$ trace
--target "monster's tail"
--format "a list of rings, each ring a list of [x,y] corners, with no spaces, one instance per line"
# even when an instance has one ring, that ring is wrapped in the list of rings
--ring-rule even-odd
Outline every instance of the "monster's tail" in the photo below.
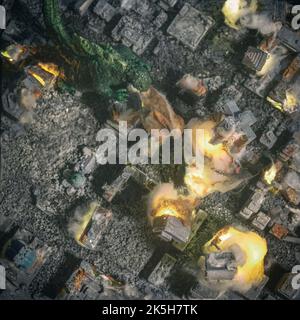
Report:
[[[50,32],[54,33],[53,34],[61,44],[68,47],[73,50],[75,50],[72,35],[69,34],[65,28],[64,24],[63,24],[58,3],[58,0],[43,0],[43,7],[44,19],[46,26]]]

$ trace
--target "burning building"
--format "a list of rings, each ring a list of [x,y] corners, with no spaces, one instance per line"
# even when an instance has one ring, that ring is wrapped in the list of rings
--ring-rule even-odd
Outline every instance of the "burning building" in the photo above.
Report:
[[[81,261],[80,265],[73,272],[58,294],[57,299],[68,300],[97,300],[102,299],[106,295],[108,290],[117,290],[121,288],[123,284],[112,277],[101,272],[94,266],[85,261]]]
[[[209,254],[206,258],[205,263],[206,261],[205,268],[206,276],[209,281],[214,280],[233,280],[237,272],[237,263],[235,258],[232,252],[214,252]]]
[[[225,259],[218,259],[222,262],[220,268],[221,269],[226,271],[224,275],[229,278],[233,275],[232,280],[224,280],[225,287],[244,292],[248,290],[253,286],[259,285],[259,283],[264,279],[264,259],[267,253],[267,245],[266,240],[262,238],[256,233],[249,231],[242,231],[234,227],[229,226],[221,230],[204,246],[203,250],[205,254],[231,252],[232,254],[225,255]],[[210,264],[207,264],[208,268],[208,275],[210,271]],[[235,273],[235,262],[237,265],[237,270]],[[233,267],[228,267],[228,264]]]
[[[283,196],[291,203],[297,206],[300,202],[300,177],[299,173],[300,169],[298,157],[299,157],[299,144],[293,139],[282,149],[277,160],[264,172],[263,180],[268,186],[272,186],[275,190],[280,191]]]
[[[13,45],[9,45],[5,50],[1,51],[1,56],[7,60],[10,64],[14,65],[18,65],[22,63],[28,57],[30,53],[30,49],[27,47],[23,46],[19,44],[11,44]]]
[[[191,223],[190,219],[191,213],[191,208],[187,208],[186,209],[187,201],[179,198],[175,200],[162,200],[158,206],[152,212],[151,217],[153,220],[153,232],[160,238],[165,241],[171,241],[173,240],[180,243],[186,243],[190,237],[191,229]],[[191,205],[188,202],[188,207]]]
[[[179,195],[178,193],[171,184],[162,184],[154,189],[149,200],[149,217],[154,233],[158,235],[158,237],[166,241],[173,241],[181,243],[186,243],[189,239],[191,233],[191,229],[193,221],[193,212],[196,204],[195,201],[187,197]]]
[[[287,26],[270,21],[274,26],[270,33],[272,35],[267,37],[260,43],[259,48],[249,47],[244,57],[243,62],[249,69],[255,71],[256,75],[246,81],[245,86],[252,91],[262,97],[266,97],[269,102],[276,108],[283,112],[289,113],[293,113],[299,109],[300,102],[299,85],[299,34],[291,29]],[[258,27],[259,23],[255,25]]]
[[[289,53],[288,49],[279,42],[272,37],[262,42],[262,43],[255,53],[253,48],[249,48],[244,57],[243,62],[250,69],[255,71],[255,74],[250,77],[245,83],[246,87],[253,92],[262,97],[266,96],[270,90],[276,78],[280,77],[281,72],[288,66],[288,62],[290,58],[288,54]]]
[[[65,79],[64,72],[56,64],[49,62],[37,62],[34,56],[37,52],[37,49],[33,47],[17,44],[13,44],[8,46],[5,50],[1,51],[1,56],[12,65],[14,66],[14,70],[20,70],[24,73],[18,83],[18,105],[25,110],[30,111],[36,107],[37,101],[43,94],[44,92],[52,89],[58,79]]]
[[[267,99],[273,106],[281,111],[286,112],[291,114],[299,110],[300,104],[300,94],[299,90],[300,84],[300,76],[299,78],[300,72],[300,55],[298,54],[284,72],[281,80],[268,95]]]

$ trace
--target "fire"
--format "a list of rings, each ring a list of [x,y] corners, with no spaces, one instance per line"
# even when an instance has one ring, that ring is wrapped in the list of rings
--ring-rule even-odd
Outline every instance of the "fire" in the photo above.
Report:
[[[23,58],[25,57],[28,50],[24,47],[18,44],[14,44],[9,46],[5,49],[6,50],[0,52],[1,55],[11,63],[14,64],[18,62]]]
[[[187,172],[184,179],[185,183],[186,184],[189,191],[193,194],[198,195],[196,196],[202,198],[208,195],[212,190],[212,186],[202,170],[200,170],[195,167],[191,166],[187,168]]]
[[[9,51],[2,51],[1,54],[2,56],[8,60],[8,61],[12,63],[14,60],[13,59],[8,52]]]
[[[74,286],[77,291],[79,291],[82,285],[82,283],[85,279],[86,277],[86,273],[84,269],[80,268],[77,272],[74,278]]]
[[[187,200],[180,197],[177,199],[162,199],[159,203],[157,207],[153,210],[151,216],[154,217],[172,216],[177,218],[186,224],[190,224],[191,215],[192,215],[191,205],[190,201]]]
[[[276,178],[277,172],[277,168],[275,164],[273,164],[270,169],[265,172],[264,177],[264,181],[269,185],[271,185],[275,178]]]
[[[214,128],[216,127],[217,123],[213,121],[210,120],[199,123],[199,121],[194,121],[192,120],[189,125],[189,126],[193,131],[193,150],[196,150],[196,146],[195,143],[197,143],[198,150],[205,156],[210,158],[220,156],[222,155],[225,149],[224,145],[222,144],[217,144],[215,145],[210,143],[214,135]],[[196,139],[196,129],[203,130],[203,138],[201,139]]]
[[[253,285],[258,285],[263,280],[264,274],[264,259],[267,253],[267,245],[266,240],[259,236],[257,233],[249,231],[241,231],[231,226],[223,229],[216,234],[203,248],[205,254],[218,251],[231,251],[235,247],[240,249],[242,256],[237,259],[239,264],[237,273],[232,281],[232,286],[244,290],[248,290]]]
[[[44,88],[46,84],[46,83],[44,79],[39,75],[33,71],[29,69],[28,72],[31,76],[33,76]]]
[[[286,112],[292,113],[296,110],[299,105],[299,101],[298,101],[297,97],[292,90],[287,90],[286,94],[286,98],[284,102],[284,106],[283,107]]]
[[[187,187],[189,191],[194,197],[199,198],[203,198],[210,194],[214,192],[221,192],[223,193],[233,189],[237,186],[231,179],[231,174],[229,170],[227,170],[232,164],[232,159],[228,156],[225,150],[223,156],[218,157],[211,160],[205,160],[204,167],[203,169],[199,169],[195,166],[188,166],[186,170],[186,174],[184,179]],[[222,174],[219,170],[218,172],[219,168],[223,172],[228,172],[230,175]]]
[[[275,108],[282,112],[284,111],[282,103],[276,101],[270,97],[267,97],[267,101],[271,103]]]
[[[56,77],[62,77],[62,74],[57,65],[52,63],[45,63],[39,62],[38,65],[41,69],[51,74]]]
[[[211,157],[219,155],[224,151],[224,147],[223,144],[219,144],[215,145],[211,144],[210,142],[213,137],[213,134],[212,129],[210,130],[204,130],[204,141],[202,146],[200,146],[200,151],[201,149],[203,150],[203,154],[208,157]]]
[[[226,148],[223,143],[217,144],[215,145],[210,143],[210,142],[214,136],[214,130],[217,124],[215,121],[209,120],[202,122],[198,120],[194,119],[189,122],[188,128],[191,128],[193,133],[193,151],[197,149],[205,156],[203,168],[198,168],[191,164],[186,168],[185,183],[187,185],[188,189],[194,196],[202,198],[215,191],[222,191],[223,184],[228,180],[227,176],[219,173],[220,172],[228,174],[232,173],[233,160],[226,150]],[[202,130],[203,134],[200,139],[196,139],[196,129]]]
[[[38,64],[30,68],[28,68],[27,72],[39,82],[42,87],[45,87],[50,88],[54,84],[58,77],[63,78],[64,78],[64,74],[59,70],[58,66],[52,63],[45,63],[39,62]]]
[[[249,13],[255,13],[257,10],[257,0],[252,0],[248,1],[244,0],[226,0],[226,1],[222,9],[222,13],[224,14],[225,18],[225,23],[229,26],[233,28],[238,30],[239,28],[237,24],[240,18],[244,16]]]
[[[90,206],[88,210],[84,215],[81,220],[80,223],[77,228],[75,234],[75,239],[78,244],[82,245],[81,239],[82,241],[82,235],[89,223],[92,218],[93,215],[96,207],[97,207],[97,204],[93,202]]]

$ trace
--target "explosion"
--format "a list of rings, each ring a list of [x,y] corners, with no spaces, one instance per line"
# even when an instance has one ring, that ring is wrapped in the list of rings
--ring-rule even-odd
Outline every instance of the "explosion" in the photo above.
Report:
[[[273,164],[270,169],[267,170],[264,175],[264,181],[269,185],[271,185],[274,180],[275,180],[277,173],[277,169],[276,164]]]
[[[152,225],[154,219],[160,217],[175,217],[181,221],[185,226],[190,226],[193,214],[194,208],[196,204],[195,200],[191,197],[187,197],[179,194],[172,184],[163,184],[152,190],[154,191],[150,194],[149,203],[149,218]]]
[[[263,280],[264,274],[264,259],[267,253],[267,241],[255,233],[250,231],[242,231],[230,226],[221,230],[204,246],[203,251],[207,254],[219,251],[232,251],[238,263],[237,273],[231,283],[231,280],[229,286],[236,289],[236,290],[245,291],[249,290],[252,286],[258,285]]]
[[[287,90],[286,93],[286,98],[284,101],[283,107],[284,111],[289,112],[287,113],[292,113],[296,111],[299,106],[299,103],[297,95],[292,91],[294,90]]]
[[[225,23],[229,26],[233,28],[238,30],[240,28],[237,24],[240,19],[241,18],[248,14],[255,13],[257,10],[257,0],[226,0],[226,1],[222,9],[222,13],[224,14],[225,18]]]
[[[162,217],[171,216],[175,217],[180,220],[186,225],[190,225],[191,224],[190,217],[191,215],[190,204],[188,201],[181,198],[179,198],[175,200],[165,199],[161,200],[157,208],[153,210],[152,215],[154,217]]]
[[[186,169],[185,182],[191,194],[197,197],[202,198],[215,191],[226,192],[234,186],[229,186],[230,177],[228,175],[235,173],[235,169],[232,157],[227,152],[224,145],[222,143],[214,145],[210,143],[214,135],[214,129],[217,124],[211,120],[200,122],[195,119],[189,123],[188,127],[193,130],[193,149],[195,152],[196,146],[205,157],[204,168],[202,170],[191,164]],[[195,136],[196,132],[196,129],[203,129],[203,139],[197,140]],[[198,142],[198,146],[194,144]]]
[[[216,127],[217,123],[211,120],[209,120],[202,122],[195,119],[194,119],[189,122],[188,127],[189,128],[193,130],[193,150],[195,151],[197,147],[203,155],[209,158],[214,158],[222,155],[225,150],[223,144],[217,144],[215,145],[210,143],[214,135],[214,128]],[[203,131],[203,139],[196,139],[196,129],[204,130]],[[194,145],[197,141],[198,145]]]
[[[224,183],[229,179],[227,177],[214,171],[207,163],[202,171],[196,167],[192,166],[187,167],[185,176],[184,180],[187,186],[190,193],[197,197],[203,198],[210,194],[210,193],[218,191],[222,192]]]

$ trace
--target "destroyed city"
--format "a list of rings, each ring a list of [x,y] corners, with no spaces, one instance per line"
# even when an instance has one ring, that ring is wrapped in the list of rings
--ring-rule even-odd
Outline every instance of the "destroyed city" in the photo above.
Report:
[[[0,134],[1,151],[0,184],[0,300],[24,300],[28,303],[43,301],[78,300],[108,301],[103,312],[98,304],[98,317],[118,315],[129,318],[148,312],[127,301],[156,301],[156,310],[172,310],[180,304],[186,314],[195,307],[187,305],[188,301],[215,300],[300,300],[300,1],[290,0],[0,0],[1,119]],[[172,301],[168,309],[158,300]],[[125,303],[120,309],[111,300]]]

